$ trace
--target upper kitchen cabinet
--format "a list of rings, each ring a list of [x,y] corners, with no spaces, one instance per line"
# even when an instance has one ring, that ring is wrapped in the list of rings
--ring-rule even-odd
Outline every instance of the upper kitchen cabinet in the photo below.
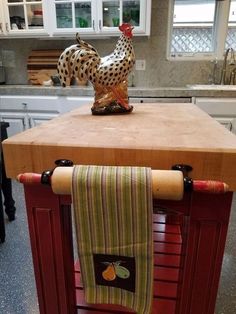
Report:
[[[44,6],[45,1],[41,0],[2,0],[1,3],[1,12],[0,16],[1,26],[1,34],[8,37],[14,37],[35,36],[33,37],[47,35],[46,27],[47,29],[46,20],[46,14]]]
[[[96,1],[77,1],[73,0],[65,1],[57,0],[48,1],[48,10],[50,13],[50,17],[49,21],[51,30],[53,35],[67,35],[74,34],[79,31],[81,33],[93,33],[95,30],[95,21],[94,17],[96,10]]]
[[[139,0],[135,1],[121,0],[97,0],[99,1],[93,0],[89,1],[73,0],[64,1],[58,0],[54,0],[47,3],[50,14],[49,22],[50,26],[49,27],[52,31],[52,35],[57,36],[63,36],[74,34],[78,32],[82,34],[93,35],[97,34],[100,35],[116,35],[120,33],[118,27],[123,23],[131,23],[134,27],[134,34],[145,35],[150,35],[151,4],[151,0]]]
[[[6,35],[5,22],[3,11],[3,5],[1,1],[0,3],[0,37],[4,36]]]
[[[104,0],[102,1],[98,1],[98,13],[100,13],[98,19],[98,23],[99,31],[103,33],[117,32],[118,28],[117,27],[123,23],[129,23],[134,26],[134,34],[143,34],[150,35],[151,1],[144,1],[140,0],[136,1],[129,1],[125,0],[121,1],[117,0],[109,1]]]

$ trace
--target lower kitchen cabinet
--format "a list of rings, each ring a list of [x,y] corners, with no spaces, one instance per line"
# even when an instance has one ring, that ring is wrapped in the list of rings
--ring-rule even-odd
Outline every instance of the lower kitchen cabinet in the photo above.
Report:
[[[197,97],[193,98],[193,103],[194,103],[199,107],[210,115],[229,130],[233,133],[236,134],[236,99],[234,98],[222,98],[202,97]]]
[[[64,113],[85,104],[93,103],[93,97],[71,97],[49,96],[15,96],[0,96],[0,121],[9,122],[10,126],[7,130],[8,132],[8,137],[21,132],[25,130],[36,126],[44,122],[52,119],[63,113]]]
[[[194,103],[204,111],[214,118],[217,121],[224,126],[230,131],[236,134],[236,98],[223,98],[201,97],[157,97],[130,97],[129,99],[130,103],[153,103],[157,102],[162,103]]]
[[[68,96],[64,97],[60,97],[60,112],[63,113],[70,111],[84,105],[89,105],[92,107],[94,101],[94,97],[87,96],[73,97]]]
[[[28,118],[29,128],[35,127],[36,126],[42,123],[52,119],[58,116],[58,114],[53,114],[53,113],[51,114],[28,114]]]
[[[40,114],[20,113],[12,113],[10,112],[2,113],[0,109],[0,121],[8,122],[9,123],[9,127],[7,129],[8,137],[26,130],[26,129],[31,128],[40,124],[46,121],[50,120],[59,115],[53,114],[48,114],[44,115]]]
[[[129,102],[132,103],[192,103],[192,98],[190,97],[129,97]]]
[[[9,127],[7,129],[8,137],[21,132],[27,129],[28,127],[28,120],[25,114],[17,113],[1,113],[1,110],[0,112],[0,120],[9,123]]]
[[[9,122],[9,128],[7,129],[8,137],[23,131],[27,129],[35,126],[43,122],[51,119],[59,115],[59,106],[58,102],[60,97],[48,96],[20,96],[13,95],[15,96],[0,96],[0,120],[2,121]]]
[[[36,126],[61,114],[77,108],[80,106],[87,104],[92,106],[95,97],[85,96],[81,97],[57,96],[8,96],[4,95],[0,97],[0,121],[9,122],[10,126],[8,129],[8,136],[14,135],[27,129]],[[173,102],[176,103],[194,103],[204,111],[210,115],[223,125],[230,131],[236,134],[236,99],[234,98],[193,97],[171,98],[161,97],[163,98],[149,97],[142,98],[138,97],[132,97],[128,100],[132,103],[164,102],[169,103]]]

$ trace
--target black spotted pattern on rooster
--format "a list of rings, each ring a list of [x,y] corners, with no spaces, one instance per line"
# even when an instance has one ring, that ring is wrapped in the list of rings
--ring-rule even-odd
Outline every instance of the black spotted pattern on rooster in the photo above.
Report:
[[[77,78],[81,80],[89,80],[94,86],[111,87],[111,88],[118,85],[126,79],[131,71],[135,62],[135,57],[132,43],[132,39],[126,36],[123,32],[117,42],[115,49],[112,54],[102,58],[99,55],[96,49],[91,45],[77,37],[78,44],[68,47],[61,55],[58,64],[58,71],[62,86],[66,86],[70,82],[72,78]]]

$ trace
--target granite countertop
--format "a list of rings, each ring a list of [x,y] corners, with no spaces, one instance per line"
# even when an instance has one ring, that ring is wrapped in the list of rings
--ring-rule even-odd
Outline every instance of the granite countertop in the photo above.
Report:
[[[194,88],[185,86],[183,87],[160,87],[156,88],[138,87],[129,87],[129,92],[128,90],[129,97],[236,97],[236,86],[227,88],[227,86],[222,89],[218,86],[209,85],[209,89],[207,85],[194,85]],[[94,96],[94,91],[92,86],[84,87],[85,86],[77,87],[79,86],[74,87],[74,86],[63,88],[59,86],[53,86],[45,87],[47,86],[25,85],[0,85],[0,95],[20,95],[43,96],[68,96],[73,97]]]

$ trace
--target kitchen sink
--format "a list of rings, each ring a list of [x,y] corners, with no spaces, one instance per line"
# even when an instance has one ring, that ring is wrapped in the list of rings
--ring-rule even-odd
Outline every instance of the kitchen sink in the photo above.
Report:
[[[217,85],[211,84],[213,85],[207,85],[195,84],[193,85],[186,85],[188,88],[192,89],[196,89],[213,90],[235,90],[236,92],[236,85]]]

